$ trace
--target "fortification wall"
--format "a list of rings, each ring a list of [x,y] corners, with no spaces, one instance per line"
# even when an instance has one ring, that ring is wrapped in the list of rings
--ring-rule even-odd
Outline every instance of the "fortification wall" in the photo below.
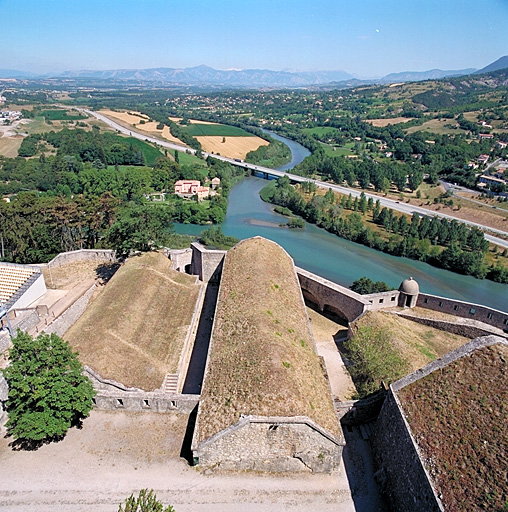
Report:
[[[330,311],[350,321],[355,319],[371,306],[370,302],[360,295],[346,288],[305,270],[297,267],[296,269],[302,292],[304,297],[317,305],[321,311]]]
[[[93,284],[85,293],[68,308],[55,320],[43,329],[46,333],[55,333],[62,337],[67,331],[79,318],[84,312],[97,285]]]
[[[223,263],[227,251],[217,250],[208,250],[200,244],[195,242],[191,244],[192,252],[192,257],[191,274],[198,275],[200,280],[206,282],[210,281],[215,282],[219,281]]]
[[[103,260],[111,262],[116,262],[117,260],[115,255],[115,251],[111,250],[87,249],[80,249],[82,250],[71,251],[58,254],[58,255],[46,264],[39,264],[40,267],[57,267],[72,262],[88,260]]]
[[[199,459],[199,465],[203,467],[215,467],[228,470],[253,470],[257,471],[294,472],[306,471],[330,473],[339,467],[344,443],[339,441],[328,435],[306,417],[264,417],[246,416],[237,423],[220,432],[211,438],[202,442],[198,447],[193,447],[194,457]]]
[[[172,393],[163,393],[162,391],[146,392],[137,388],[129,388],[118,382],[102,378],[99,374],[85,365],[84,373],[91,381],[98,394],[94,398],[94,407],[101,410],[117,410],[166,412],[174,412],[190,414],[194,408],[199,404],[200,395],[191,395]]]
[[[441,503],[436,494],[429,477],[422,463],[417,447],[410,433],[409,427],[403,415],[398,401],[391,390],[390,390],[381,409],[372,438],[372,444],[376,465],[384,475],[385,484],[382,491],[388,495],[394,512],[440,512],[444,510]]]
[[[191,269],[192,264],[193,252],[191,248],[179,250],[170,249],[168,250],[165,249],[164,252],[169,258],[171,261],[171,268],[179,272],[186,272],[186,269]]]
[[[454,299],[445,298],[427,294],[420,293],[417,300],[417,306],[435,311],[439,311],[464,318],[468,318],[482,322],[508,332],[508,313],[483,306]]]
[[[338,417],[343,425],[355,425],[365,423],[374,420],[378,417],[387,393],[387,389],[383,387],[377,392],[368,398],[357,400],[343,401],[335,400],[334,405],[336,409]]]
[[[415,322],[442,330],[448,332],[469,338],[471,339],[492,334],[492,332],[472,323],[470,324],[449,322],[430,318],[424,318],[402,313],[397,313],[397,315]]]
[[[392,308],[398,306],[399,299],[400,293],[398,290],[393,290],[391,291],[374,293],[360,296],[364,299],[368,301],[370,305],[367,306],[366,310],[373,311],[383,309]]]

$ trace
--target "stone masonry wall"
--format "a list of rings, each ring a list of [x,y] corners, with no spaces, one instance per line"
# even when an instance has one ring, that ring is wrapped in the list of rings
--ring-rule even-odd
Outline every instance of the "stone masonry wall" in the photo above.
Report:
[[[508,332],[508,313],[483,306],[458,300],[445,298],[427,294],[420,293],[417,302],[417,306],[428,309],[437,311],[465,318],[469,318],[475,320],[488,324]]]
[[[227,251],[217,250],[208,250],[200,244],[195,242],[191,244],[192,250],[192,263],[191,274],[199,276],[199,279],[205,282],[212,281],[218,281],[221,272],[224,259]]]
[[[60,336],[63,336],[67,331],[79,318],[85,310],[96,287],[95,283],[77,300],[68,308],[55,320],[51,324],[44,328],[44,331],[49,334],[54,332]]]
[[[287,418],[262,418],[249,416],[241,419],[238,423],[201,443],[196,449],[193,447],[194,456],[199,459],[199,465],[203,467],[213,467],[229,470],[247,470],[285,472],[311,471],[328,473],[338,469],[342,454],[343,444],[326,435],[307,418],[303,417]]]
[[[435,319],[418,317],[401,313],[396,314],[409,320],[445,331],[472,339],[481,336],[492,334],[491,332],[474,325],[449,322]]]
[[[160,391],[148,392],[135,388],[129,388],[120,383],[103,378],[89,367],[85,366],[83,374],[90,378],[97,393],[94,399],[94,407],[103,410],[127,410],[132,411],[175,412],[189,414],[196,407],[199,402],[200,396],[172,393],[165,393]]]
[[[370,302],[358,294],[344,287],[323,278],[317,275],[300,268],[296,268],[297,273],[304,297],[312,301],[316,302],[320,310],[328,309],[333,312],[345,317],[349,322],[355,319],[361,314],[370,307]]]
[[[112,250],[86,249],[71,251],[58,254],[56,257],[46,264],[40,264],[37,266],[43,267],[47,266],[56,267],[69,263],[77,261],[90,260],[104,260],[112,262],[116,262],[115,252]]]
[[[415,444],[409,432],[409,427],[403,416],[393,392],[389,391],[376,423],[372,443],[376,465],[385,475],[386,479],[385,486],[383,490],[389,498],[394,512],[439,512],[444,510],[431,484],[430,479],[421,461]]]
[[[176,250],[172,249],[163,251],[171,261],[171,269],[181,272],[185,272],[185,267],[192,265],[192,260],[193,252],[191,248],[186,248],[188,249]]]

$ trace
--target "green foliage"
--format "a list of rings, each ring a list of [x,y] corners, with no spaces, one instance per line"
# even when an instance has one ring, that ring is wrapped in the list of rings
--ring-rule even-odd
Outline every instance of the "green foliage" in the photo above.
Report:
[[[276,140],[271,140],[270,144],[266,146],[260,146],[257,150],[249,152],[246,157],[245,161],[254,164],[270,167],[278,167],[290,161],[291,157],[291,153],[289,147],[285,144]]]
[[[389,291],[393,289],[384,282],[380,281],[375,282],[368,278],[364,276],[359,279],[354,281],[350,288],[353,291],[360,294],[368,294]]]
[[[113,248],[120,257],[127,257],[131,251],[140,251],[145,252],[159,248],[167,243],[172,229],[172,216],[170,210],[165,206],[136,205],[122,208],[118,213],[118,217],[112,225],[106,235],[106,241],[109,247]]]
[[[95,392],[89,379],[82,375],[83,368],[77,357],[68,344],[55,334],[41,334],[35,339],[19,330],[9,353],[10,364],[3,372],[9,386],[8,400],[6,405],[9,417],[6,427],[9,435],[13,436],[17,444],[25,448],[34,447],[43,442],[62,438],[71,426],[79,425],[82,419],[87,417],[92,407],[92,400]]]
[[[199,239],[201,243],[212,248],[223,249],[223,250],[231,248],[239,242],[239,239],[231,236],[227,236],[223,234],[222,229],[218,226],[213,226],[201,232]]]
[[[230,137],[239,136],[243,137],[248,136],[254,136],[254,135],[238,127],[220,124],[190,124],[182,128],[187,134],[195,137],[198,136],[219,136]]]
[[[353,365],[348,368],[355,383],[359,397],[363,397],[379,389],[381,382],[390,383],[405,375],[409,369],[409,364],[391,344],[391,337],[387,330],[365,326],[359,328],[355,335],[343,344]]]
[[[131,496],[126,500],[124,504],[119,506],[118,512],[175,512],[174,508],[169,505],[165,508],[160,500],[158,500],[153,490],[142,489],[137,497]]]
[[[86,116],[75,112],[69,115],[69,111],[65,110],[59,110],[45,110],[36,114],[43,116],[46,120],[55,121],[70,121],[86,119]]]
[[[305,226],[305,222],[302,218],[298,217],[292,217],[287,224],[287,226],[291,229],[303,229]]]

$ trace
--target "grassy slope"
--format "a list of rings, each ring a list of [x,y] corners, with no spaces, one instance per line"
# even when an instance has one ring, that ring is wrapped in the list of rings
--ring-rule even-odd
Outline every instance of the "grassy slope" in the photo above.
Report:
[[[83,315],[68,332],[65,337],[80,354],[81,361],[96,370],[105,378],[110,378],[129,386],[150,390],[160,387],[166,373],[172,373],[176,371],[186,333],[197,298],[199,287],[195,284],[195,278],[171,270],[169,260],[160,253],[146,253],[141,256],[130,258],[115,275],[95,301],[91,303]]]
[[[507,471],[508,447],[507,427],[508,423],[508,387],[506,377],[508,373],[508,346],[494,346],[475,351],[471,356],[464,357],[402,389],[399,394],[406,416],[439,493],[443,495],[442,500],[448,510],[462,511],[481,510],[505,511],[508,500]]]
[[[432,361],[469,341],[468,338],[446,332],[407,320],[390,313],[379,311],[375,312],[368,312],[352,325],[353,331],[362,326],[369,326],[375,328],[383,328],[388,330],[391,336],[393,346],[397,348],[398,352],[409,362],[412,371],[419,369]],[[432,316],[431,312],[426,316]]]
[[[316,354],[292,261],[282,249],[268,240],[256,238],[242,242],[229,251],[225,261],[214,327],[208,370],[203,389],[197,428],[199,439],[203,440],[238,421],[241,415],[291,416],[306,415],[335,435],[340,434],[326,377]]]

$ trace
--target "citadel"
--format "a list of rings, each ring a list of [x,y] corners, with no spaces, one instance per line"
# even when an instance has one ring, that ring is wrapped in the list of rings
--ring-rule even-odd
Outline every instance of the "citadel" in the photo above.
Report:
[[[428,426],[414,415],[415,406],[424,408],[428,391],[443,385],[460,397],[459,374],[478,364],[486,372],[475,376],[479,390],[485,379],[506,398],[508,313],[470,303],[422,293],[415,279],[405,278],[398,290],[362,295],[298,267],[280,245],[257,236],[243,241],[228,251],[210,250],[195,242],[186,250],[169,250],[128,258],[102,290],[96,282],[86,282],[71,299],[51,297],[52,290],[46,288],[47,276],[70,263],[89,262],[112,264],[116,262],[113,251],[84,250],[61,254],[47,264],[33,267],[1,263],[2,332],[0,350],[5,353],[11,343],[7,328],[58,333],[76,349],[97,392],[94,408],[112,411],[148,411],[189,416],[191,463],[209,471],[237,471],[334,473],[341,470],[345,427],[358,426],[372,445],[378,487],[388,496],[394,510],[434,511],[453,509],[456,497],[451,476],[431,463],[439,453],[426,441],[424,428],[432,429],[432,421],[440,417],[445,444],[449,426],[445,402],[427,414]],[[305,305],[342,319],[349,327],[368,312],[387,311],[406,319],[465,337],[472,340],[363,400],[338,400],[331,389],[328,361],[318,354]],[[132,309],[124,305],[120,313],[114,309],[119,292],[132,294]],[[179,317],[180,323],[161,333],[162,317]],[[7,385],[0,377],[0,407],[6,399]],[[122,329],[137,324],[132,340]],[[425,316],[412,314],[415,307],[430,312]],[[494,413],[506,425],[506,410]],[[141,313],[135,300],[148,306]],[[151,286],[155,296],[142,295]]]

